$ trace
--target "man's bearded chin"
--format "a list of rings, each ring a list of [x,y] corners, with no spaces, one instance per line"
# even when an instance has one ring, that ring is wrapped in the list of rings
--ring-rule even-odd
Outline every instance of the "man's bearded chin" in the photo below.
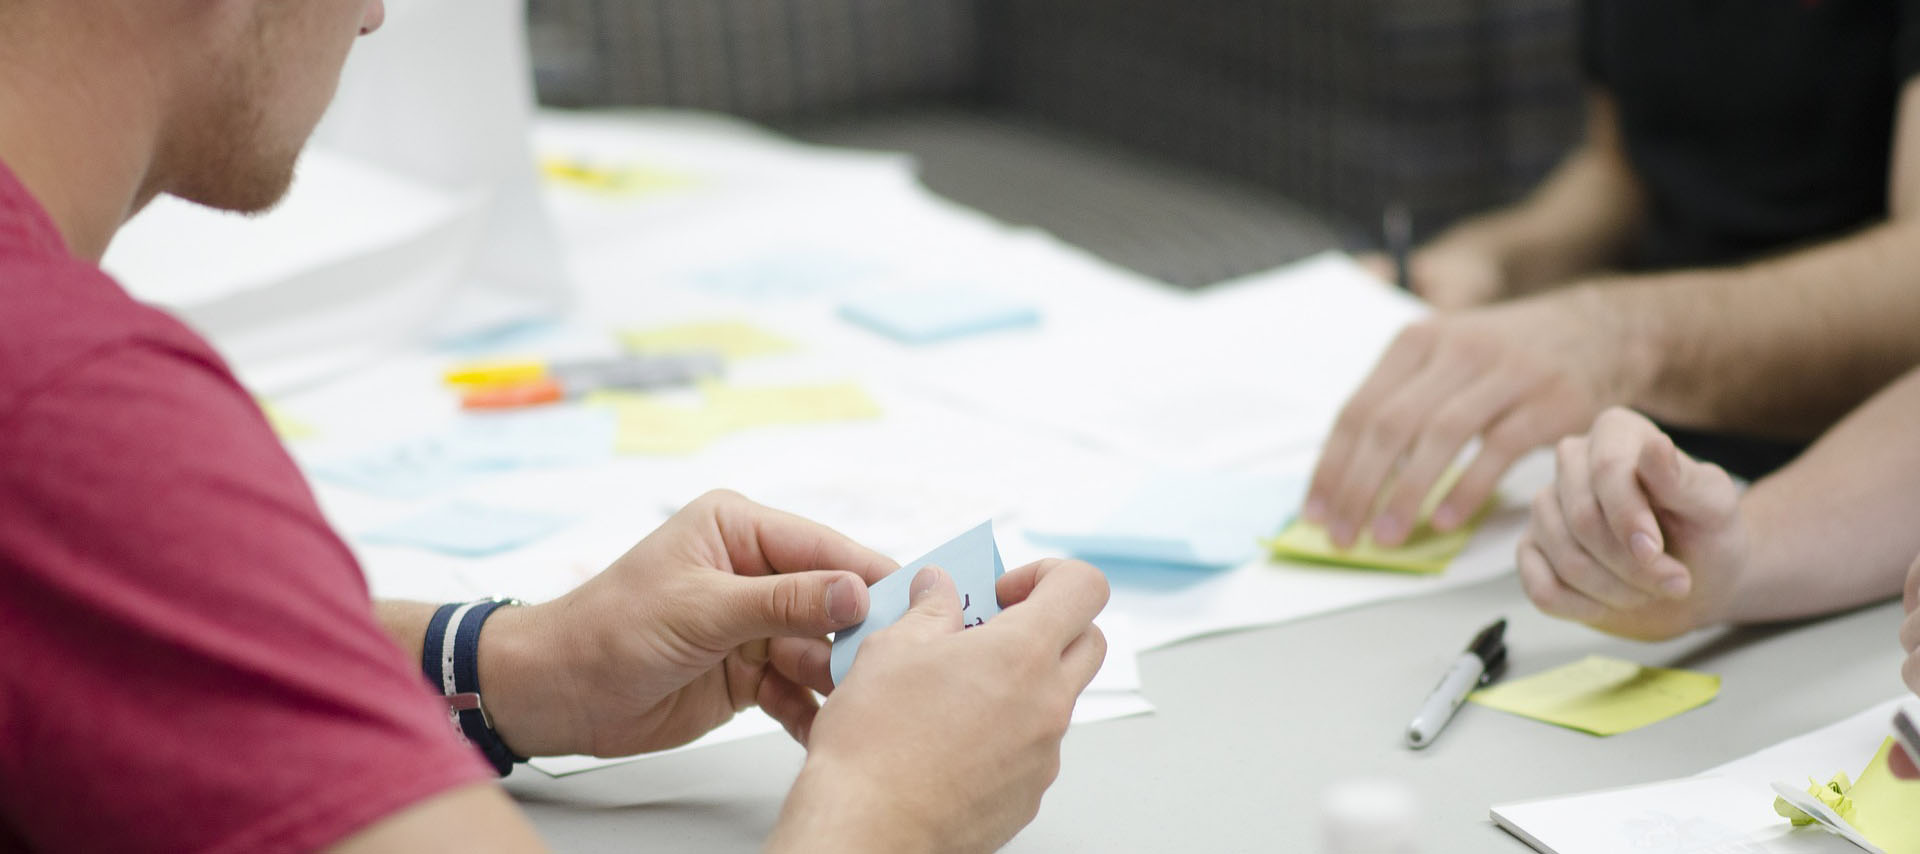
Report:
[[[284,198],[291,186],[299,153],[298,146],[285,151],[266,151],[242,138],[234,138],[227,150],[217,150],[198,156],[168,188],[168,192],[186,200],[217,209],[246,214],[256,214],[268,211]]]
[[[267,112],[259,81],[236,73],[227,78],[229,84],[182,129],[179,137],[163,150],[160,165],[169,172],[159,186],[167,193],[216,209],[249,214],[265,212],[274,206],[289,192],[300,152],[313,128],[276,132]]]

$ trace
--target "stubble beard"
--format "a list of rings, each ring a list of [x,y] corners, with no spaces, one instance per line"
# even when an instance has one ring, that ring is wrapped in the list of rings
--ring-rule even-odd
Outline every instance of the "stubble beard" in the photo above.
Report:
[[[279,70],[272,54],[274,16],[263,8],[254,25],[248,57],[221,69],[206,110],[183,134],[186,139],[168,192],[183,199],[220,210],[254,215],[269,211],[283,199],[291,188],[299,155],[311,133],[311,122],[299,134],[278,132],[267,111],[280,88],[271,77]]]

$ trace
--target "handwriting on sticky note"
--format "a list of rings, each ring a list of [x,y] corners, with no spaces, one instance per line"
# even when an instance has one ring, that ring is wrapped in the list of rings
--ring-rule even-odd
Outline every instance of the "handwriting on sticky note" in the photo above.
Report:
[[[1804,804],[1810,810],[1823,805],[1826,810],[1811,814],[1792,805],[1784,799],[1776,799],[1775,810],[1798,826],[1817,823],[1843,836],[1847,835],[1847,828],[1826,827],[1835,819],[1843,822],[1871,845],[1889,854],[1920,852],[1920,782],[1903,781],[1893,775],[1889,760],[1897,742],[1888,736],[1856,781],[1850,781],[1845,773],[1836,774],[1828,783],[1812,782],[1807,791],[1818,802]]]
[[[1402,545],[1389,548],[1375,544],[1369,530],[1364,530],[1358,542],[1350,549],[1338,549],[1325,527],[1299,519],[1292,521],[1281,533],[1265,542],[1275,559],[1423,574],[1442,573],[1470,542],[1479,522],[1491,505],[1481,508],[1466,525],[1449,532],[1435,531],[1429,521],[1432,512],[1461,476],[1463,470],[1453,469],[1434,486],[1418,512],[1419,522]]]
[[[728,359],[737,359],[788,352],[795,349],[794,343],[783,337],[748,323],[733,321],[691,323],[661,328],[622,331],[619,335],[622,344],[631,352],[638,354],[690,353],[699,352],[716,353]]]
[[[415,499],[441,493],[488,474],[526,468],[586,465],[609,458],[614,451],[616,419],[604,410],[566,406],[534,411],[465,415],[442,433],[415,437],[322,462],[313,471],[318,478],[367,493],[398,499]]]
[[[952,577],[962,598],[962,626],[968,628],[980,626],[1000,612],[995,584],[1005,570],[993,534],[991,522],[986,522],[896,571],[871,586],[868,616],[863,622],[835,634],[830,659],[831,673],[834,683],[839,685],[853,665],[859,648],[864,639],[898,621],[910,608],[910,586],[915,575],[927,566],[938,566]]]
[[[366,533],[359,538],[370,544],[409,546],[464,557],[482,557],[511,550],[543,538],[571,523],[568,518],[543,513],[454,502]]]
[[[1634,730],[1706,704],[1716,696],[1721,682],[1719,676],[1681,670],[1647,667],[1628,661],[1595,655],[1564,666],[1474,692],[1469,698],[1477,704],[1596,735],[1606,736]]]

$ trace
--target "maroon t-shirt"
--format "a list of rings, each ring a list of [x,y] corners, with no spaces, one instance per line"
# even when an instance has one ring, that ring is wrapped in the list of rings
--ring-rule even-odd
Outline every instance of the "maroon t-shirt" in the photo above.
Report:
[[[308,851],[323,848],[412,803],[491,775],[476,753],[457,739],[418,670],[376,624],[363,576],[252,400],[207,343],[166,314],[137,303],[94,265],[71,256],[49,218],[4,165],[0,165],[0,854],[13,851],[216,852]]]

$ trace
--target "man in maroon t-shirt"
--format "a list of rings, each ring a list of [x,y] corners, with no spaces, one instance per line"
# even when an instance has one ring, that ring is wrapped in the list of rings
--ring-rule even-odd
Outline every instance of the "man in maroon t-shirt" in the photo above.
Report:
[[[1047,561],[1009,572],[998,587],[1004,615],[963,634],[952,580],[933,569],[915,579],[912,611],[875,636],[824,710],[808,690],[829,691],[827,634],[864,618],[868,584],[894,568],[887,560],[822,527],[721,492],[696,501],[573,595],[536,607],[372,603],[351,554],[325,523],[300,475],[220,358],[179,322],[131,300],[95,263],[125,219],[162,191],[232,211],[262,210],[284,194],[296,155],[324,109],[352,41],[380,26],[381,0],[0,0],[0,651],[0,851],[533,851],[541,846],[480,759],[582,752],[613,756],[683,744],[753,704],[767,710],[810,750],[768,847],[782,851],[980,851],[1000,845],[1031,818],[1055,772],[1073,701],[1103,660],[1105,642],[1091,623],[1108,593],[1099,572],[1080,562]]]

